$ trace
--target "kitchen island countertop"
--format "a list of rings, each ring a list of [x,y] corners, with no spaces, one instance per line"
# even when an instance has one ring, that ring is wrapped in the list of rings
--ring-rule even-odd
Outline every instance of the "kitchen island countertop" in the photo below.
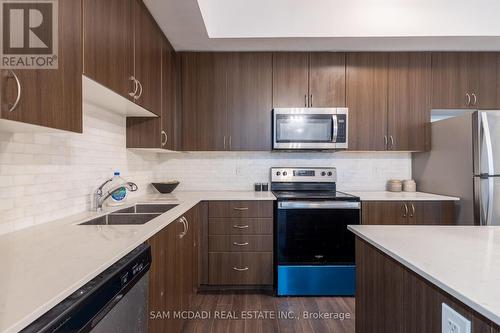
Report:
[[[500,324],[500,226],[388,226],[361,225],[348,227],[357,236],[438,287],[498,325]]]

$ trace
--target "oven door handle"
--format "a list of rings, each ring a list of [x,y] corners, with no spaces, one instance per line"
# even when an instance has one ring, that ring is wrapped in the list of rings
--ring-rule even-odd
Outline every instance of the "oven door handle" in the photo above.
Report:
[[[360,202],[335,201],[283,201],[278,203],[278,209],[355,209],[360,210],[361,206]]]

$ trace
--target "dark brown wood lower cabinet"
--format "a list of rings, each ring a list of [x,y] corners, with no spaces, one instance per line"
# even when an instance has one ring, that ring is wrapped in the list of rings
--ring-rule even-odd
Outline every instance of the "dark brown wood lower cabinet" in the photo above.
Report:
[[[441,333],[441,311],[442,303],[445,303],[467,318],[472,321],[472,332],[488,333],[493,332],[498,332],[499,328],[495,324],[427,281],[415,273],[381,252],[373,246],[358,238],[356,242],[356,262],[357,266],[356,289],[356,312],[355,321],[356,333],[387,333],[391,332],[420,333]]]
[[[452,201],[364,201],[362,204],[362,223],[374,225],[403,225],[407,224],[422,225],[451,225],[455,223],[455,203]]]
[[[152,249],[152,264],[150,272],[149,301],[149,313],[170,313],[170,318],[159,318],[155,316],[149,322],[149,333],[179,332],[182,330],[183,320],[174,317],[174,311],[191,310],[198,285],[198,235],[198,206],[183,215],[189,223],[189,229],[185,236],[181,237],[185,230],[184,225],[178,218],[147,241]]]
[[[271,252],[255,252],[251,253],[233,252],[221,252],[217,253],[209,253],[209,260],[210,264],[209,275],[209,281],[211,285],[271,285],[273,280],[273,272],[272,267],[273,257]]]

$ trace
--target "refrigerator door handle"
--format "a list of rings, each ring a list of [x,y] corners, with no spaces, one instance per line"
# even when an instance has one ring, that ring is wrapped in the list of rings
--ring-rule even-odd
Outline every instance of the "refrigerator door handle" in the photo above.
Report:
[[[488,181],[488,191],[487,206],[486,225],[492,225],[493,211],[493,204],[492,204],[494,197],[493,199],[494,193],[494,178],[489,176]]]
[[[487,170],[488,175],[494,175],[494,167],[493,152],[492,145],[490,128],[488,120],[487,113],[483,112],[482,114],[481,112],[481,124],[483,132],[484,142],[486,150],[488,167],[488,172]]]

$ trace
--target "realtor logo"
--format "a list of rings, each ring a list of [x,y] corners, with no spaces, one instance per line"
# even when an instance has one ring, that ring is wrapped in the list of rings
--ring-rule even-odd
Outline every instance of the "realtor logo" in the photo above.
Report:
[[[0,0],[0,17],[2,21],[0,25],[1,47],[1,59],[0,67],[6,69],[57,69],[58,65],[58,0],[33,0],[29,1],[19,0]]]

